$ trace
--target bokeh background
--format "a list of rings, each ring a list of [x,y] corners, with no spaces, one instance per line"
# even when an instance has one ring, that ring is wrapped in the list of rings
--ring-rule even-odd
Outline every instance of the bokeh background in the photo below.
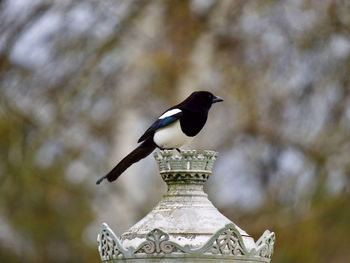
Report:
[[[342,263],[350,261],[350,2],[346,0],[152,0],[1,0],[0,5],[0,261],[4,263],[99,262],[96,238],[101,223],[105,221],[120,235],[139,220],[157,203],[165,189],[152,156],[133,166],[115,183],[96,186],[95,181],[109,170],[126,154],[136,146],[137,139],[162,111],[187,97],[193,90],[208,90],[224,98],[225,102],[214,105],[205,128],[195,140],[183,149],[212,149],[220,152],[213,175],[206,186],[210,198],[220,211],[257,239],[266,228],[277,233],[273,263]]]

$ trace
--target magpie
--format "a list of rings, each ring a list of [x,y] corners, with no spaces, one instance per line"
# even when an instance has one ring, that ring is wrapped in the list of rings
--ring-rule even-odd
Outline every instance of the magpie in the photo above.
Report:
[[[160,115],[160,117],[150,126],[138,140],[141,144],[123,159],[106,175],[100,178],[95,184],[100,184],[106,177],[109,182],[115,181],[128,167],[149,155],[155,148],[164,149],[175,149],[179,151],[179,147],[189,142],[192,138],[198,134],[205,124],[207,120],[209,110],[213,103],[224,101],[223,99],[207,91],[197,91],[192,93],[189,97],[182,102],[170,108]]]

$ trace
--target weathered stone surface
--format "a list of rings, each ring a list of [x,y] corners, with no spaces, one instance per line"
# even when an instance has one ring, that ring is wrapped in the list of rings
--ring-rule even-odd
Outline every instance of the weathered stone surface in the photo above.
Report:
[[[173,151],[163,151],[154,153],[159,166],[160,174],[168,186],[167,192],[155,208],[145,217],[118,238],[108,226],[104,223],[98,238],[101,260],[105,262],[172,262],[176,261],[191,262],[269,262],[273,251],[275,235],[267,230],[257,242],[245,232],[218,211],[209,200],[203,190],[203,186],[210,175],[218,153],[211,151],[206,151],[202,154],[197,154],[194,150],[189,151],[181,151],[181,156],[173,155]]]

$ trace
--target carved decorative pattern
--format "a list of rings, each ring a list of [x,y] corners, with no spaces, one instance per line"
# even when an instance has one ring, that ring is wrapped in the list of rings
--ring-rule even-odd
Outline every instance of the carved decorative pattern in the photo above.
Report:
[[[226,259],[237,259],[249,262],[260,262],[269,263],[272,255],[275,238],[275,234],[267,230],[255,244],[240,235],[239,231],[233,223],[230,223],[212,235],[212,236],[204,245],[199,248],[193,248],[190,243],[184,246],[170,240],[169,234],[157,228],[137,238],[144,238],[136,248],[131,246],[126,249],[120,240],[106,224],[103,224],[100,232],[97,238],[100,257],[103,262],[110,262],[129,261],[129,259],[161,258],[174,257],[178,256],[182,258],[190,257],[193,258],[210,258],[219,259],[222,257]],[[189,189],[183,186],[177,188],[176,184],[191,184],[190,191],[196,191],[197,197],[200,188],[209,177],[218,153],[211,151],[205,151],[199,155],[195,150],[181,151],[181,156],[174,156],[172,151],[166,151],[155,152],[155,158],[158,162],[160,173],[164,181],[169,185],[176,185],[168,188],[176,194],[182,193]],[[249,250],[245,247],[248,243]]]
[[[245,255],[250,256],[251,252],[247,250],[244,244],[242,237],[237,229],[234,224],[228,224],[223,228],[215,233],[202,248],[196,251],[200,253],[218,255],[241,256]]]
[[[123,252],[125,252],[125,250],[120,243],[119,239],[115,236],[114,232],[109,228],[107,224],[104,223],[100,232],[98,235],[97,240],[98,244],[98,248],[102,261],[110,260],[113,259],[122,258],[123,256]]]
[[[256,243],[257,249],[257,255],[261,257],[267,258],[271,258],[272,254],[273,254],[273,250],[275,239],[275,233],[272,232],[272,233],[268,230],[266,230]]]
[[[240,244],[239,245],[239,240],[235,234],[231,229],[229,229],[221,234],[215,241],[212,248],[212,253],[217,254],[221,254],[225,255],[229,254],[234,255],[244,255],[244,251]]]
[[[181,252],[181,247],[178,245],[174,243],[169,241],[169,235],[161,230],[159,229],[154,229],[146,235],[146,241],[140,244],[138,248],[135,251],[135,255],[136,253],[157,254],[163,253],[167,254],[171,253],[175,250],[180,250]]]
[[[194,150],[181,151],[181,156],[173,155],[173,151],[165,150],[159,152],[155,152],[154,155],[158,163],[161,176],[166,183],[185,183],[202,184],[207,181],[212,171],[212,169],[218,153],[213,151],[204,151],[203,154],[199,154]]]
[[[188,170],[197,171],[195,170],[201,171],[205,171],[211,173],[212,168],[215,161],[217,157],[218,153],[214,151],[204,151],[203,154],[197,154],[196,150],[181,151],[181,156],[173,155],[173,151],[167,150],[162,151],[154,153],[154,156],[157,161],[161,172],[178,170],[185,171],[190,171]]]
[[[191,249],[189,245],[183,246],[169,240],[169,235],[158,228],[149,232],[146,236],[146,240],[139,245],[136,249],[133,246],[126,249],[122,246],[120,241],[106,224],[102,224],[102,229],[98,237],[98,247],[101,259],[104,262],[115,259],[123,259],[138,258],[143,255],[152,255],[152,257],[163,256],[166,254],[178,253],[189,256],[194,255],[197,257],[201,255],[213,255],[232,256],[232,258],[239,257],[243,257],[254,260],[265,258],[269,260],[261,260],[261,262],[268,262],[272,255],[275,238],[275,234],[267,230],[264,233],[256,243],[257,249],[252,249],[248,251],[239,232],[234,224],[229,224],[215,233],[201,248],[195,249]]]
[[[206,172],[207,171],[197,172],[189,172],[181,173],[181,171],[175,171],[170,173],[168,172],[161,172],[161,175],[164,181],[167,182],[175,182],[179,183],[183,182],[202,183],[203,183],[209,179],[210,173]]]

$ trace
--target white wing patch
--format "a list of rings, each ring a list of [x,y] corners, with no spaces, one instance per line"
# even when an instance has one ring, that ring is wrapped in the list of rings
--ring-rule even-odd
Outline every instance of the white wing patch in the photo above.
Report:
[[[176,114],[181,112],[181,110],[179,109],[173,109],[171,110],[170,110],[166,112],[158,118],[161,119],[163,119],[167,117],[169,117]]]
[[[171,149],[180,147],[185,144],[192,140],[193,137],[190,137],[184,134],[181,129],[180,122],[181,121],[177,120],[169,125],[161,128],[156,131],[153,138],[154,142],[160,147],[167,149]]]

